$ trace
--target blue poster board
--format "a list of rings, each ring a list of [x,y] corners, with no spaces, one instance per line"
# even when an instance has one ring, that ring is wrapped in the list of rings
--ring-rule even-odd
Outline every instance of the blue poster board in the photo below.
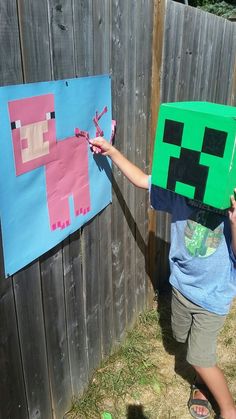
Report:
[[[1,140],[0,157],[0,211],[5,271],[6,276],[13,274],[52,248],[92,218],[111,202],[110,162],[103,156],[93,156],[88,139],[102,134],[108,140],[111,136],[111,79],[106,75],[30,84],[0,87],[0,136]]]

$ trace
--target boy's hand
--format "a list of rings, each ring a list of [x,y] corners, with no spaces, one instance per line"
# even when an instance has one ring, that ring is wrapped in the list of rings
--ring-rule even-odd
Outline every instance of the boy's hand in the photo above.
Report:
[[[107,141],[102,137],[97,137],[94,139],[89,140],[89,141],[91,145],[92,152],[96,154],[101,154],[105,156],[111,156],[113,151],[114,151],[114,147]]]
[[[235,198],[236,192],[236,187],[234,190],[234,194],[232,194],[230,198],[231,202],[231,206],[229,210],[229,218],[232,224],[233,226],[234,224],[236,228],[236,202]]]

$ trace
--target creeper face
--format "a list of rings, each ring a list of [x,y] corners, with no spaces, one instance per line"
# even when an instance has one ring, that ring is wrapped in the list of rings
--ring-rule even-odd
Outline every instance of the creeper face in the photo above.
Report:
[[[236,137],[236,108],[207,102],[175,102],[161,105],[158,119],[153,160],[152,179],[152,184],[170,190],[194,200],[219,209],[227,209],[230,204],[230,196],[236,186],[235,135]]]

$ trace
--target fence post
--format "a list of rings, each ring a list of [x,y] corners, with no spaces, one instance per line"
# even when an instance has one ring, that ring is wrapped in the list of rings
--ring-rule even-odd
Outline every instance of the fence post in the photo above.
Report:
[[[154,0],[154,15],[153,30],[152,53],[151,100],[150,108],[151,116],[149,158],[149,172],[151,173],[152,160],[156,127],[158,111],[161,99],[161,82],[162,76],[161,72],[162,62],[162,55],[164,32],[164,25],[166,2],[165,0]],[[153,289],[157,289],[156,268],[156,212],[150,208],[148,212],[148,275],[149,279],[148,296],[148,305],[152,306],[153,300]]]

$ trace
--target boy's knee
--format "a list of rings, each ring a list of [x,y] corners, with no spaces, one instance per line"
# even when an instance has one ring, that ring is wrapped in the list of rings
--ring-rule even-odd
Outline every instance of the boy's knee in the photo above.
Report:
[[[206,366],[208,367],[196,365],[191,364],[194,369],[197,373],[198,374],[201,376],[201,373],[206,371],[206,369],[215,367],[216,365],[217,364]]]
[[[206,368],[200,366],[194,365],[192,365],[192,366],[196,372],[200,375],[201,375],[201,371]]]

